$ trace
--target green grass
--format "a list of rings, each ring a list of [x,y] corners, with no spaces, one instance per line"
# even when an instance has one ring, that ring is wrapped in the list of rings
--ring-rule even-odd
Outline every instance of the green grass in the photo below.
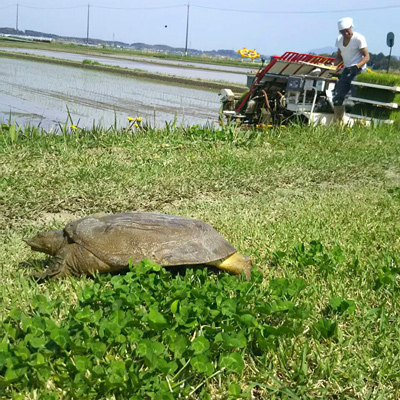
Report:
[[[87,59],[85,59],[81,62],[84,64],[97,65],[102,65],[97,61]]]
[[[276,399],[398,399],[400,394],[399,351],[400,163],[399,130],[389,126],[347,129],[320,127],[292,127],[261,132],[229,126],[216,130],[197,127],[184,128],[168,125],[161,131],[146,127],[140,132],[99,128],[70,132],[65,128],[56,134],[42,132],[36,128],[19,129],[14,125],[2,125],[0,132],[0,280],[0,292],[3,303],[0,314],[0,398],[80,398],[209,399],[267,398]],[[27,278],[31,271],[18,265],[24,261],[41,268],[45,257],[31,252],[21,239],[41,231],[63,227],[66,222],[92,213],[136,210],[161,212],[199,218],[211,224],[242,253],[249,255],[261,272],[254,271],[251,282],[204,268],[164,270],[146,261],[126,275],[67,279],[39,284]]]

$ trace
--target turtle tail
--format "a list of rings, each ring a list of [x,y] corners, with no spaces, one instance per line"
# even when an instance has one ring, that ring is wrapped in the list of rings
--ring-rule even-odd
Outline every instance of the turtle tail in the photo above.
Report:
[[[251,260],[246,256],[242,255],[236,251],[235,253],[228,257],[224,259],[209,263],[209,265],[212,265],[220,269],[228,272],[235,275],[239,275],[243,272],[247,280],[251,280],[251,270],[253,265]]]

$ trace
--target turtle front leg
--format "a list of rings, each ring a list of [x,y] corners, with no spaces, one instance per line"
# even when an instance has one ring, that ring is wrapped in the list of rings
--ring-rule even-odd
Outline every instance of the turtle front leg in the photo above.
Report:
[[[228,272],[235,275],[240,275],[242,271],[243,271],[247,280],[251,280],[251,275],[252,263],[250,259],[246,256],[241,255],[241,254],[237,252],[224,259],[208,263],[210,265],[212,265],[220,269]]]
[[[62,259],[58,258],[55,258],[45,270],[41,272],[33,273],[31,276],[35,279],[41,281],[49,279],[58,278],[62,278],[68,275],[69,275],[69,273],[68,269]]]

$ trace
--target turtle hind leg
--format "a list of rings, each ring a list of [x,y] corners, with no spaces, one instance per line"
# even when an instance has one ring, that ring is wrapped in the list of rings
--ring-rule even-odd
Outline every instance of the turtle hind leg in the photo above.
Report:
[[[241,255],[241,254],[237,252],[224,259],[218,260],[207,264],[209,264],[235,275],[241,275],[242,270],[247,280],[251,280],[251,270],[253,266],[251,260],[246,256]]]

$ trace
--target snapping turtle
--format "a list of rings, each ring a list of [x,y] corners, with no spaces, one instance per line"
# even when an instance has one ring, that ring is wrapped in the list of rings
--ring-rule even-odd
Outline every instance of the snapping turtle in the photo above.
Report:
[[[42,273],[35,275],[40,279],[51,277],[62,277],[70,274],[77,275],[90,275],[94,273],[106,273],[127,270],[131,258],[134,265],[146,257],[165,267],[173,266],[202,264],[211,265],[237,275],[243,271],[245,275],[249,280],[252,264],[249,258],[238,253],[234,247],[229,243],[213,228],[204,222],[194,219],[163,214],[140,212],[113,214],[98,217],[89,216],[67,224],[63,230],[59,230],[39,233],[35,237],[23,240],[35,251],[43,252],[55,257],[49,267]]]

